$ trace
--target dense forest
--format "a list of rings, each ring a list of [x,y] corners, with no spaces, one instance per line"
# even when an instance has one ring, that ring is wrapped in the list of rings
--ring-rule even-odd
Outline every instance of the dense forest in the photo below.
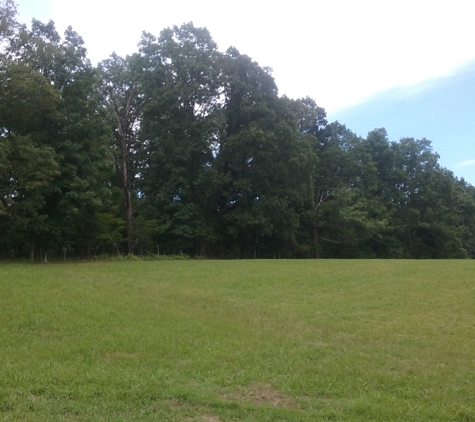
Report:
[[[214,258],[475,258],[475,188],[440,166],[429,140],[408,138],[392,142],[383,128],[375,129],[362,139],[340,123],[327,121],[325,111],[311,98],[295,99],[280,96],[271,72],[232,47],[221,53],[207,30],[190,24],[165,29],[157,36],[144,32],[135,53],[124,58],[114,54],[94,67],[90,62],[82,38],[69,27],[61,37],[52,22],[32,21],[30,27],[17,23],[16,4],[11,0],[0,1],[0,259],[88,258],[99,255],[130,254],[142,255],[175,254]]]

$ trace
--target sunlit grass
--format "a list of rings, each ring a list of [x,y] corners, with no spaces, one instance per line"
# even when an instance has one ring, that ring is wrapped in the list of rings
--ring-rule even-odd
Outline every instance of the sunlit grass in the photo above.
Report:
[[[316,421],[320,420],[375,421],[475,421],[475,262],[471,261],[192,261],[126,262],[54,265],[0,265],[0,420],[112,420],[197,421]]]

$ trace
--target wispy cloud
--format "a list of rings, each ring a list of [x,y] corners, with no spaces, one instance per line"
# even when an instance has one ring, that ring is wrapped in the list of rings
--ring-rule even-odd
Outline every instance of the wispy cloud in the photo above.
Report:
[[[466,167],[475,166],[475,159],[471,159],[473,160],[468,160],[457,163],[454,167],[457,168],[462,168]]]

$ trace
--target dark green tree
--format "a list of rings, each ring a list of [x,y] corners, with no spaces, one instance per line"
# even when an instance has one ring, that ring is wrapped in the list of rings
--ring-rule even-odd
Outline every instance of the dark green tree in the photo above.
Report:
[[[224,126],[219,141],[216,165],[221,183],[218,200],[219,220],[222,224],[220,232],[225,234],[226,245],[236,245],[239,249],[232,254],[244,257],[292,256],[296,245],[296,230],[300,223],[299,210],[310,193],[311,173],[314,163],[308,139],[299,132],[291,102],[287,99],[278,97],[275,82],[268,70],[261,67],[246,56],[231,48],[226,52],[223,73],[223,106]]]
[[[55,159],[54,150],[42,142],[47,135],[50,127],[58,127],[58,123],[62,116],[59,110],[60,99],[58,94],[44,77],[33,69],[25,65],[8,62],[0,70],[0,208],[2,232],[2,248],[5,255],[20,254],[22,249],[18,242],[29,242],[26,232],[34,226],[40,226],[47,217],[43,209],[45,203],[44,190],[54,177],[58,175],[58,165]]]
[[[15,75],[5,80],[13,86],[11,91],[6,90],[4,95],[13,95],[17,98],[27,99],[26,104],[32,103],[31,113],[17,113],[13,107],[5,107],[3,114],[8,126],[15,128],[15,133],[28,134],[38,147],[47,147],[54,152],[54,159],[59,166],[58,175],[42,190],[43,206],[40,213],[47,216],[42,223],[29,227],[32,244],[36,244],[44,250],[58,253],[65,246],[80,254],[88,247],[77,239],[87,237],[88,225],[77,223],[85,220],[85,214],[93,219],[97,212],[102,212],[109,195],[107,183],[111,169],[110,155],[107,146],[107,130],[96,93],[97,76],[86,56],[82,38],[69,27],[62,38],[57,34],[53,21],[46,24],[33,20],[31,29],[23,26],[11,40],[9,50],[9,68]],[[23,106],[24,100],[18,103]]]
[[[216,175],[213,166],[217,151],[217,141],[220,129],[221,91],[219,63],[220,57],[216,45],[206,29],[193,27],[192,23],[164,30],[157,39],[149,34],[144,34],[141,44],[142,67],[148,70],[143,76],[143,94],[146,98],[140,132],[140,139],[145,148],[140,179],[140,190],[144,197],[150,218],[156,222],[157,243],[193,254],[209,254],[211,245],[216,239],[213,218],[213,202],[212,193]]]

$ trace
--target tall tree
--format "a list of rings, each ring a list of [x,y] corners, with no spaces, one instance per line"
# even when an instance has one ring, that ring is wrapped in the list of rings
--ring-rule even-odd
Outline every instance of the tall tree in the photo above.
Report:
[[[101,91],[102,97],[102,103],[109,112],[110,119],[113,130],[112,148],[115,167],[124,195],[124,204],[126,227],[127,254],[134,254],[134,202],[136,194],[135,189],[135,180],[137,173],[137,155],[141,148],[137,135],[141,120],[141,109],[143,98],[139,90],[139,82],[136,64],[137,56],[122,58],[114,53],[109,59],[102,62],[100,66],[102,81]]]
[[[143,67],[148,70],[144,76],[143,93],[148,96],[139,137],[146,148],[143,158],[143,172],[140,181],[141,190],[150,208],[149,212],[157,222],[159,236],[156,241],[167,244],[167,239],[172,239],[175,245],[190,252],[205,255],[209,253],[210,245],[216,238],[210,198],[214,177],[213,163],[216,153],[216,141],[220,126],[221,91],[218,62],[220,57],[216,45],[206,29],[195,27],[191,23],[163,30],[157,39],[149,34],[144,34],[141,45]]]
[[[83,220],[82,215],[87,214],[93,217],[96,213],[101,212],[109,190],[106,184],[111,168],[107,149],[106,126],[99,106],[95,88],[97,76],[86,56],[82,38],[69,27],[63,38],[59,36],[52,21],[45,24],[34,19],[30,30],[24,26],[10,44],[9,51],[12,65],[19,69],[23,68],[30,73],[28,91],[24,93],[24,98],[34,98],[35,92],[43,92],[41,101],[32,115],[14,113],[17,120],[23,115],[24,124],[19,121],[24,127],[34,128],[34,141],[40,146],[46,146],[54,150],[54,157],[59,166],[59,174],[43,189],[44,205],[41,212],[49,216],[42,224],[31,229],[31,236],[46,249],[58,251],[63,247],[79,248],[77,238],[82,236],[89,228],[85,225],[77,225],[78,221]],[[44,118],[40,111],[46,107],[52,107],[52,103],[56,114],[54,120]],[[56,104],[48,99],[47,95],[56,99]],[[21,84],[16,83],[17,89],[22,88]]]
[[[26,235],[28,229],[41,224],[47,216],[42,209],[45,203],[44,190],[54,177],[58,175],[58,167],[53,149],[42,143],[52,127],[58,127],[58,123],[62,116],[59,109],[60,101],[58,93],[40,73],[25,65],[8,62],[0,71],[0,213],[2,217],[3,240],[9,239],[3,248],[6,253],[17,248],[14,244],[20,240],[30,242]]]
[[[309,169],[313,167],[312,154],[309,143],[299,134],[290,103],[287,99],[278,97],[275,82],[268,70],[261,67],[246,56],[231,48],[226,53],[223,71],[223,114],[225,119],[222,133],[219,139],[216,167],[222,181],[218,206],[228,244],[239,244],[239,256],[292,256],[296,241],[295,235],[299,220],[297,206],[302,203],[311,181]]]

